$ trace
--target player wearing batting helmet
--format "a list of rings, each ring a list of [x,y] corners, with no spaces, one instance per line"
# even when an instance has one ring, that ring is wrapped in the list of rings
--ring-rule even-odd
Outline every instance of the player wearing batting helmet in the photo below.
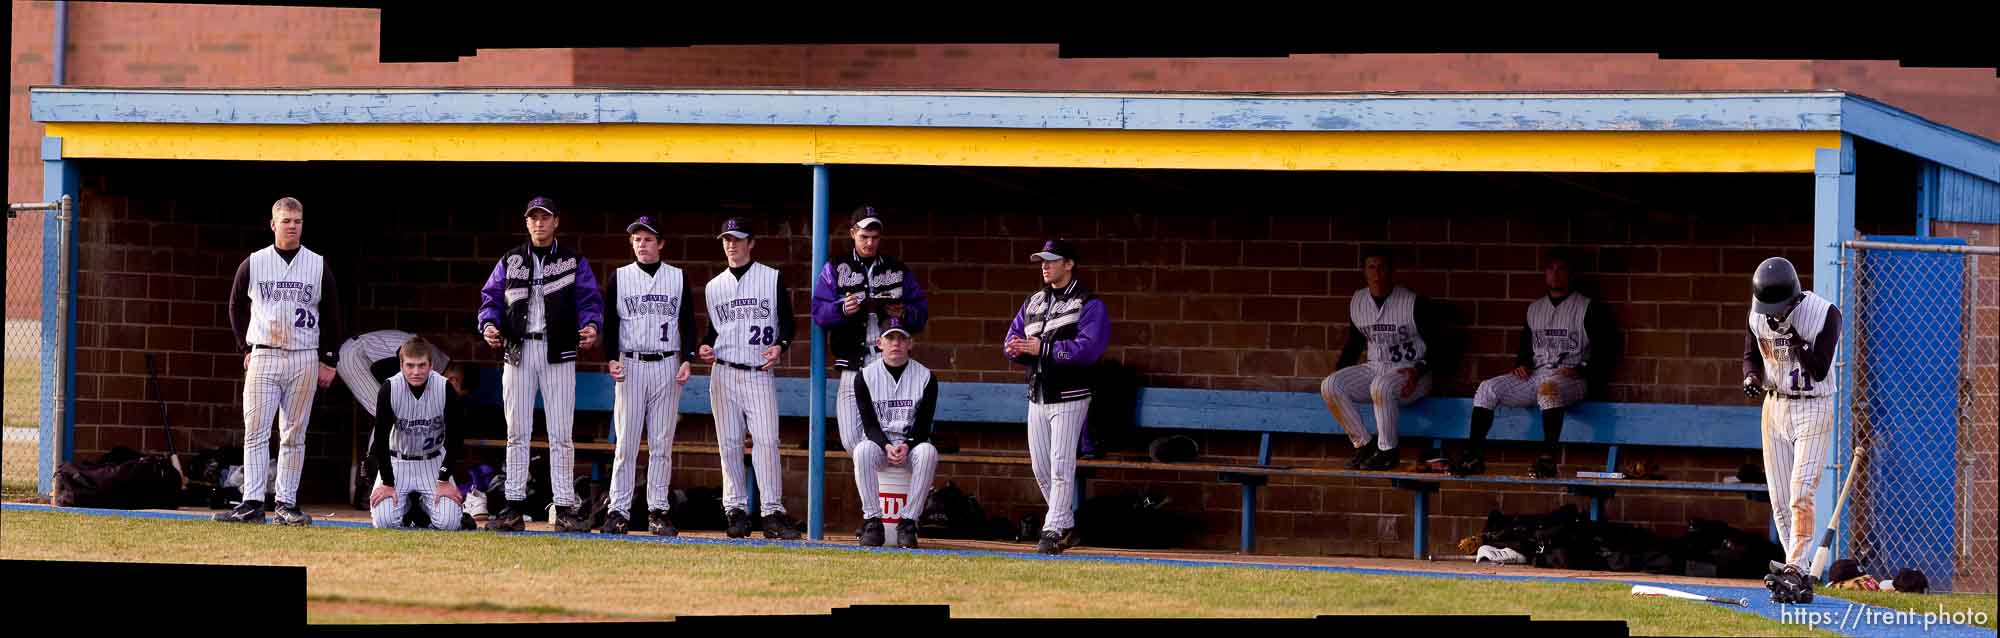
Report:
[[[1078,446],[1091,396],[1088,371],[1108,346],[1110,331],[1105,304],[1074,276],[1079,253],[1070,242],[1058,239],[1049,241],[1029,259],[1039,264],[1043,286],[1019,309],[1007,332],[1004,348],[1009,361],[1026,367],[1029,405],[1027,423],[1032,468],[1048,507],[1037,551],[1056,555],[1080,542],[1074,524],[1075,472]]]
[[[265,492],[272,482],[268,435],[275,411],[280,420],[279,449],[275,490],[276,509],[274,523],[297,526],[310,525],[312,520],[297,507],[297,490],[305,456],[305,438],[315,393],[334,381],[339,355],[333,346],[345,338],[336,282],[323,257],[302,245],[303,209],[301,201],[287,196],[272,204],[270,223],[275,243],[248,256],[238,268],[227,304],[236,338],[244,357],[245,381],[243,394],[245,479],[242,488],[243,502],[234,510],[217,514],[215,521],[262,523]]]
[[[1837,382],[1832,367],[1840,333],[1840,310],[1824,298],[1803,289],[1799,275],[1789,260],[1774,256],[1761,263],[1751,278],[1752,296],[1743,356],[1743,389],[1749,397],[1763,396],[1762,435],[1763,461],[1768,473],[1767,488],[1779,539],[1786,551],[1787,564],[1804,569],[1812,547],[1815,491],[1829,447],[1834,410],[1832,395]]]
[[[537,392],[541,395],[546,418],[556,531],[587,532],[588,524],[578,513],[579,500],[574,491],[574,451],[572,433],[575,399],[575,368],[578,351],[595,347],[602,318],[602,296],[591,267],[582,255],[555,240],[560,210],[550,198],[536,197],[528,203],[523,216],[530,242],[509,250],[501,257],[481,291],[478,326],[488,345],[503,349],[503,411],[508,430],[505,504],[487,524],[492,531],[518,531],[524,528],[524,514],[516,504],[526,498],[532,430]]]

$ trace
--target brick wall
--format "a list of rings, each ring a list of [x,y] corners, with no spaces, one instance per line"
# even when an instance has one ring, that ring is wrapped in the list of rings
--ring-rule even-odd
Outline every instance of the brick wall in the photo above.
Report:
[[[1400,256],[1402,282],[1450,304],[1468,355],[1436,384],[1439,396],[1468,396],[1479,378],[1505,370],[1525,303],[1541,293],[1536,254],[1547,245],[1577,244],[1580,286],[1616,308],[1629,352],[1605,398],[1629,401],[1742,404],[1734,386],[1745,272],[1771,253],[1807,260],[1810,178],[1803,176],[1546,176],[1499,174],[1314,174],[837,167],[833,174],[836,212],[866,199],[894,216],[886,250],[910,262],[933,297],[933,321],[916,354],[948,381],[1019,381],[997,352],[1007,319],[1038,281],[1025,256],[1047,234],[1076,238],[1088,255],[1082,278],[1104,293],[1115,328],[1109,356],[1134,364],[1157,386],[1309,391],[1331,370],[1345,330],[1345,297],[1361,284],[1357,253],[1362,245],[1388,245]],[[621,226],[639,213],[665,220],[665,258],[702,282],[722,265],[713,231],[726,216],[747,214],[766,229],[756,254],[781,270],[801,314],[807,309],[808,175],[797,167],[441,165],[91,162],[87,167],[81,255],[77,450],[86,458],[118,444],[162,450],[158,411],[145,389],[144,351],[160,356],[161,385],[183,450],[240,441],[240,365],[223,312],[229,277],[243,256],[268,242],[268,202],[290,193],[307,203],[307,243],[336,267],[354,331],[395,327],[427,334],[459,359],[493,364],[494,355],[471,334],[478,287],[500,253],[523,240],[517,212],[534,186],[566,203],[560,240],[580,246],[602,277],[628,257]],[[1279,481],[1262,499],[1260,534],[1268,551],[1400,555],[1409,548],[1408,495],[1366,481]],[[1197,547],[1234,547],[1239,492],[1200,474],[1164,475],[1105,471],[1090,482],[1091,495],[1157,489],[1204,524]],[[1738,497],[1632,493],[1613,500],[1609,514],[1672,533],[1697,515],[1762,529],[1766,508]],[[308,443],[308,497],[341,499],[356,411],[338,384],[321,395]],[[1478,529],[1487,508],[1533,511],[1584,500],[1532,487],[1445,491],[1431,498],[1439,548]],[[993,514],[1018,518],[1041,508],[1028,468],[945,465],[940,476],[975,493]],[[1676,479],[1719,480],[1757,453],[1628,449],[1625,459],[1654,458]],[[1273,454],[1285,463],[1338,463],[1350,453],[1338,436],[1277,436]],[[1018,425],[954,425],[967,449],[1023,449]],[[829,524],[842,531],[856,522],[846,463],[829,463]],[[1197,436],[1215,460],[1250,460],[1256,438],[1232,433]],[[676,485],[719,485],[713,458],[682,453],[675,465]],[[1495,472],[1524,471],[1533,451],[1502,445],[1490,457]],[[793,462],[786,476],[788,505],[804,512],[804,463]],[[693,416],[682,421],[678,442],[713,442],[709,420]],[[607,418],[588,414],[577,419],[580,439],[603,439]],[[1576,468],[1603,464],[1603,449],[1572,449],[1564,462]],[[804,377],[810,352],[796,348],[780,374]],[[784,442],[803,445],[803,419],[784,423]]]
[[[1958,525],[1970,528],[1964,541],[1971,552],[1960,559],[1952,585],[1956,591],[1991,592],[1995,590],[1996,562],[1996,508],[1995,468],[2000,466],[1996,451],[2000,444],[2000,364],[2000,286],[2000,256],[1976,256],[1968,263],[1976,272],[1971,295],[1973,341],[1964,352],[1967,356],[1961,376],[1960,442],[1975,448],[1970,464],[1960,476],[1961,485],[1969,483],[1969,510],[1960,512]],[[2000,246],[2000,225],[1967,223],[1932,222],[1934,236],[1965,238],[1971,245]]]

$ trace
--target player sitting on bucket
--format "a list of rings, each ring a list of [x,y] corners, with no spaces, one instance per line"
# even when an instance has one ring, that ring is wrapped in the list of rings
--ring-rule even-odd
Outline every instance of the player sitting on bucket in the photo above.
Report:
[[[369,454],[379,472],[368,501],[375,528],[400,527],[412,508],[425,508],[434,530],[472,529],[470,518],[462,513],[463,498],[445,471],[447,458],[457,455],[458,437],[448,436],[448,415],[461,414],[458,397],[444,387],[450,382],[431,368],[433,347],[421,337],[412,337],[399,349],[400,371],[383,382],[378,398],[373,442]]]
[[[897,545],[906,548],[917,548],[917,529],[938,461],[938,450],[929,442],[938,398],[938,384],[928,368],[908,356],[914,340],[904,328],[893,324],[877,338],[882,357],[862,368],[853,390],[864,437],[855,444],[853,455],[857,487],[864,518],[860,546],[880,547],[886,542],[877,473],[893,467],[907,467],[911,473],[905,505],[896,514],[900,519],[897,530]]]

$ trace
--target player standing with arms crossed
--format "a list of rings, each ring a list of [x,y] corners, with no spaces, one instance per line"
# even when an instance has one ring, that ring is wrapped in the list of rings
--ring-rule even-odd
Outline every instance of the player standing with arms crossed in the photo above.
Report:
[[[636,260],[616,270],[605,291],[615,313],[606,324],[608,371],[614,382],[614,427],[617,433],[609,509],[602,532],[616,534],[627,532],[639,443],[644,440],[648,447],[647,499],[649,532],[658,536],[678,536],[669,514],[671,447],[678,418],[678,400],[691,372],[691,362],[684,350],[694,343],[691,305],[683,271],[660,261],[661,238],[650,217],[642,216],[625,228]]]
[[[1089,368],[1096,363],[1109,343],[1109,322],[1104,303],[1074,277],[1079,251],[1066,240],[1057,239],[1046,242],[1041,250],[1029,258],[1038,263],[1044,287],[1026,301],[1009,326],[1004,347],[1008,360],[1026,367],[1029,405],[1027,427],[1033,471],[1048,507],[1037,551],[1055,555],[1079,543],[1074,524],[1074,478],[1079,440],[1090,403]]]
[[[1840,310],[1826,299],[1803,289],[1795,267],[1785,258],[1773,257],[1762,262],[1752,277],[1753,296],[1743,361],[1745,395],[1762,397],[1762,455],[1768,475],[1767,488],[1779,539],[1786,551],[1787,564],[1806,570],[1814,532],[1815,492],[1829,448],[1834,410],[1832,395],[1838,380],[1831,373],[1840,334]]]
[[[842,448],[853,454],[855,443],[863,438],[857,402],[853,401],[855,382],[861,369],[883,356],[877,341],[885,329],[897,326],[912,335],[921,333],[928,317],[926,296],[913,273],[900,260],[880,254],[884,224],[874,207],[863,205],[853,212],[849,231],[854,247],[852,256],[827,263],[814,283],[812,306],[813,321],[828,331],[829,350],[834,368],[840,372],[837,419]]]
[[[1350,469],[1387,470],[1395,468],[1399,458],[1397,428],[1400,408],[1428,395],[1432,382],[1428,360],[1431,353],[1424,335],[1436,336],[1428,299],[1394,283],[1394,257],[1384,248],[1372,248],[1362,254],[1366,287],[1353,293],[1350,303],[1350,329],[1336,368],[1322,383],[1321,395],[1329,411],[1348,434],[1357,452],[1348,465]],[[1355,401],[1371,401],[1379,434],[1370,437],[1354,405]],[[1366,365],[1354,366],[1364,348],[1368,356]]]
[[[591,268],[582,256],[554,239],[560,221],[555,203],[545,196],[531,199],[523,215],[530,241],[503,254],[482,290],[478,322],[484,340],[492,347],[503,348],[503,409],[508,428],[505,504],[487,524],[492,531],[519,531],[525,528],[524,515],[515,504],[526,497],[536,392],[541,393],[549,438],[551,487],[557,511],[553,528],[563,532],[588,532],[588,523],[579,516],[574,485],[572,428],[575,396],[575,364],[579,351],[595,347],[602,315],[602,297]]]
[[[470,518],[462,513],[463,497],[450,480],[447,463],[462,450],[462,438],[450,431],[450,424],[461,414],[459,397],[448,389],[446,379],[432,368],[431,360],[436,350],[427,340],[412,336],[398,349],[399,372],[384,379],[377,396],[378,407],[369,455],[377,472],[375,485],[368,499],[374,528],[399,527],[413,507],[426,510],[432,528],[440,530],[471,529]]]
[[[874,547],[883,546],[886,536],[877,472],[893,467],[907,466],[911,472],[908,494],[898,531],[897,546],[917,549],[919,521],[940,457],[930,441],[938,398],[938,385],[929,368],[909,357],[914,338],[901,327],[891,327],[877,338],[881,356],[861,370],[853,401],[863,429],[863,439],[855,444],[853,455],[857,485],[864,521],[859,545]]]
[[[776,270],[751,260],[756,238],[746,218],[729,218],[719,235],[729,268],[706,283],[704,299],[711,324],[697,353],[705,363],[712,363],[710,393],[724,479],[723,500],[729,538],[745,538],[751,531],[741,458],[746,429],[753,442],[752,454],[760,500],[764,537],[789,540],[801,537],[783,508],[778,410],[773,371],[793,337],[795,326],[787,291]]]
[[[1593,348],[1593,339],[1616,346],[1608,311],[1588,297],[1571,289],[1571,258],[1562,249],[1552,249],[1544,257],[1544,272],[1548,293],[1528,306],[1517,352],[1517,366],[1512,372],[1482,381],[1475,393],[1469,427],[1471,447],[1451,469],[1457,475],[1479,474],[1484,472],[1483,447],[1498,406],[1518,407],[1539,406],[1542,413],[1544,452],[1531,467],[1530,478],[1557,478],[1557,455],[1566,407],[1584,399],[1589,389],[1587,375],[1608,369],[1607,347]]]
[[[275,524],[298,526],[310,525],[312,520],[297,507],[297,490],[303,464],[305,436],[316,391],[332,385],[339,353],[319,345],[338,343],[344,336],[336,283],[322,256],[301,246],[303,219],[302,202],[286,196],[272,204],[270,226],[275,236],[273,245],[254,252],[238,266],[228,303],[232,326],[244,356],[245,380],[243,398],[245,425],[243,502],[233,510],[215,515],[217,522],[263,522],[263,499],[271,482],[269,436],[274,410],[280,421]]]

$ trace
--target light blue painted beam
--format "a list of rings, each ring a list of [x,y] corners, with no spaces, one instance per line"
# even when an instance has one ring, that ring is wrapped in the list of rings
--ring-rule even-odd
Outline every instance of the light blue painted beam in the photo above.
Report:
[[[1964,172],[1989,182],[2000,183],[2000,142],[1954,129],[1860,96],[1848,95],[1843,101],[1841,109],[1841,129],[1849,134],[1883,144],[1902,151]]]
[[[1720,97],[1622,95],[1615,97],[1380,97],[1223,99],[1207,98],[1127,98],[1126,128],[1169,130],[1378,131],[1838,131],[1841,99],[1837,94],[1776,95]]]
[[[73,222],[65,226],[56,212],[44,215],[43,229],[42,306],[40,363],[43,371],[54,370],[58,361],[62,362],[62,375],[42,374],[40,386],[41,417],[37,463],[37,494],[52,495],[54,468],[74,457],[75,395],[75,314],[77,245]],[[72,199],[71,217],[81,208],[79,167],[76,161],[63,161],[61,138],[45,137],[42,142],[44,201],[60,201],[65,195]],[[71,311],[59,314],[60,304],[67,304]],[[55,400],[58,388],[62,390],[60,406]],[[58,337],[71,336],[63,341],[58,349]]]
[[[1815,171],[1812,288],[1815,293],[1834,302],[1844,310],[1853,308],[1840,263],[1842,254],[1841,243],[1855,238],[1856,171],[1854,135],[1842,134],[1840,148],[1817,149]],[[1816,491],[1815,502],[1823,505],[1815,508],[1814,535],[1826,527],[1831,508],[1843,474],[1838,469],[1850,455],[1844,451],[1852,448],[1851,429],[1837,424],[1835,430],[1843,435],[1834,437]],[[1837,359],[1836,421],[1841,422],[1850,413],[1852,372]],[[1842,350],[1850,349],[1852,344],[1843,344]],[[1766,470],[1777,476],[1777,470]],[[1843,321],[1851,320],[1843,314]]]
[[[1001,93],[519,90],[396,91],[296,90],[188,91],[173,90],[37,89],[32,93],[31,110],[37,121],[238,124],[464,123],[614,123],[867,126],[1133,130],[1308,131],[1838,131],[1842,101],[1839,93],[1731,95],[1635,94],[1573,95],[1352,95],[1283,97],[1235,95],[1165,96]]]

